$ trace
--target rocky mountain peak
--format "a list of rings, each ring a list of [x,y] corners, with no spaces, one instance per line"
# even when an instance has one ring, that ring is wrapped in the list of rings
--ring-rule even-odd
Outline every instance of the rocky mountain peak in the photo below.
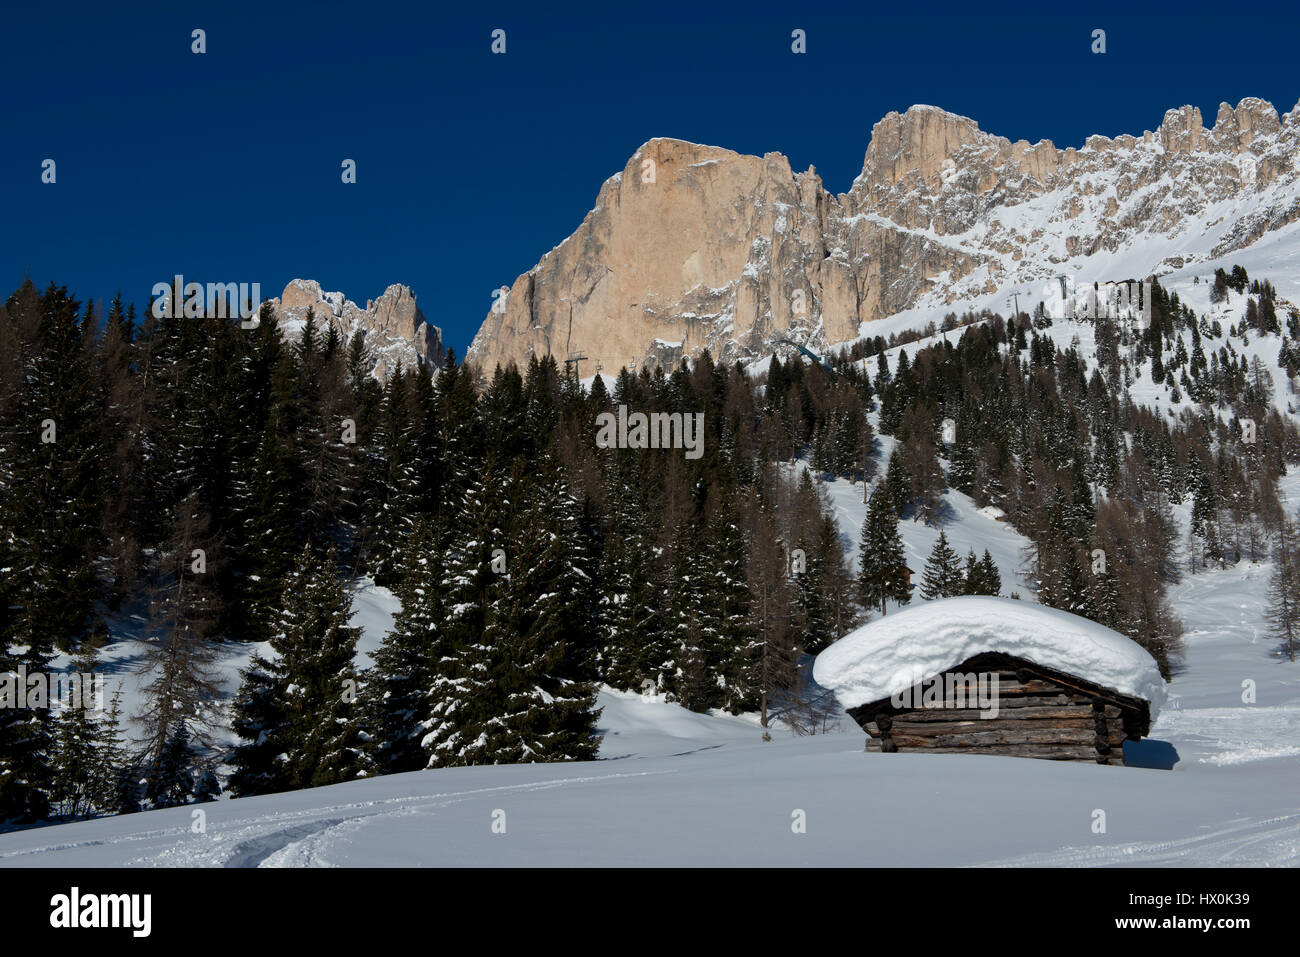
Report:
[[[406,368],[414,367],[420,359],[432,368],[441,366],[445,355],[440,328],[428,323],[417,304],[415,295],[409,287],[399,284],[389,285],[377,300],[367,300],[364,310],[338,292],[325,292],[316,280],[294,279],[287,284],[281,296],[270,300],[286,338],[296,336],[311,309],[316,322],[332,324],[346,341],[357,331],[362,332],[374,363],[373,374],[382,381],[399,363]]]
[[[530,355],[587,355],[586,372],[671,363],[705,349],[727,361],[766,354],[780,337],[823,347],[870,333],[870,323],[912,307],[940,308],[1065,273],[1083,280],[1129,279],[1227,255],[1300,218],[1300,104],[1283,118],[1264,99],[1244,98],[1235,108],[1223,103],[1210,130],[1194,105],[1169,110],[1154,132],[1090,137],[1079,147],[1059,148],[1046,138],[1033,144],[984,132],[973,119],[923,105],[888,114],[873,126],[861,172],[845,195],[831,196],[813,168],[797,174],[780,152],[754,156],[670,138],[649,139],[600,189],[595,206],[576,230],[518,279],[488,315],[467,354],[488,372],[498,363],[526,363]],[[1110,275],[1120,260],[1130,275]]]

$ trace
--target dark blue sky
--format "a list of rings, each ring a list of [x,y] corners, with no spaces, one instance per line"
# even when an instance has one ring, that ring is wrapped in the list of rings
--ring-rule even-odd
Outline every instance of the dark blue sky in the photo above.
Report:
[[[268,297],[296,276],[311,277],[363,304],[393,281],[412,285],[424,311],[461,355],[490,305],[491,289],[511,282],[580,224],[602,183],[649,137],[674,136],[756,154],[780,150],[797,170],[815,164],[831,192],[844,192],[860,169],[872,124],[888,111],[924,102],[974,117],[985,131],[1078,147],[1089,134],[1139,133],[1157,127],[1166,108],[1194,103],[1211,125],[1219,102],[1261,95],[1285,113],[1300,96],[1293,49],[1300,15],[1236,4],[1201,13],[1188,3],[1135,12],[1132,4],[1033,5],[894,3],[895,14],[876,13],[877,4],[610,2],[590,5],[556,4],[333,3],[23,4],[6,8],[0,42],[0,288],[6,294],[24,278],[66,284],[79,298],[108,298],[117,287],[143,307],[152,285],[180,272],[195,280],[259,282]],[[490,54],[490,31],[507,30],[507,55]],[[358,161],[357,185],[339,181],[344,157]],[[207,30],[207,54],[190,53],[192,28]],[[1107,54],[1090,53],[1092,29],[1107,30]],[[807,30],[808,54],[792,55],[790,33]],[[44,158],[57,161],[57,184],[39,181]]]

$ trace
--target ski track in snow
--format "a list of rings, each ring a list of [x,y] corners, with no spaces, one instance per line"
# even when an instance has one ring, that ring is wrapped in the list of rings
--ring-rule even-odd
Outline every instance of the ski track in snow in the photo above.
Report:
[[[0,866],[76,848],[118,844],[175,842],[174,846],[126,861],[127,866],[213,866],[233,868],[287,866],[332,866],[327,859],[341,836],[381,820],[417,815],[430,815],[453,804],[486,795],[541,791],[600,782],[676,773],[669,769],[568,777],[454,791],[434,791],[428,794],[325,806],[299,812],[252,816],[224,821],[209,834],[194,834],[190,829],[190,815],[197,809],[217,819],[230,809],[239,807],[239,802],[221,801],[169,810],[186,812],[185,823],[177,827],[118,834],[110,841],[100,840],[44,845],[0,854]],[[120,817],[120,822],[149,817],[145,815]]]
[[[1300,813],[1261,821],[1237,820],[1204,835],[1162,842],[1137,842],[1105,847],[1068,847],[1060,850],[988,862],[980,866],[1012,867],[1201,866],[1297,866],[1300,862]]]

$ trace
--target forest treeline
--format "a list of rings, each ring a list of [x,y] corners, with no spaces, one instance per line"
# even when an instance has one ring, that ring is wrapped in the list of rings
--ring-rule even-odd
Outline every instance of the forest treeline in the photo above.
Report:
[[[1032,542],[1021,571],[938,548],[925,569],[924,597],[998,592],[1008,572],[1019,571],[1041,601],[1094,618],[1142,642],[1167,671],[1176,662],[1180,630],[1164,589],[1196,566],[1263,556],[1286,530],[1276,480],[1300,455],[1296,426],[1272,408],[1269,375],[1157,286],[1154,323],[1137,336],[1105,319],[1095,324],[1099,369],[1047,338],[1047,316],[982,317],[959,337],[887,359],[885,340],[866,340],[822,365],[776,359],[758,376],[705,356],[672,370],[628,371],[584,389],[549,357],[490,372],[461,365],[449,351],[444,369],[400,368],[379,383],[364,340],[313,319],[285,336],[268,306],[254,330],[220,318],[157,318],[116,298],[102,312],[52,285],[42,291],[27,282],[0,306],[0,670],[48,671],[62,654],[90,671],[109,636],[143,640],[144,704],[131,716],[45,708],[0,709],[0,822],[111,813],[210,799],[222,786],[239,796],[446,765],[592,758],[598,745],[597,687],[666,695],[694,710],[756,711],[810,731],[825,717],[807,681],[808,658],[892,601],[907,601],[898,520],[945,522],[942,494],[949,485],[999,509]],[[597,447],[597,416],[618,408],[704,415],[704,451]],[[369,669],[357,669],[349,587],[362,575],[395,590],[402,608]],[[875,483],[862,530],[835,525],[818,474]],[[1145,368],[1201,403],[1174,421],[1132,402],[1128,389]],[[216,682],[215,662],[232,643],[264,642],[230,701]],[[1170,506],[1194,497],[1193,538],[1179,542]],[[1251,443],[1215,407],[1256,423]],[[856,543],[862,559],[855,581],[844,553]],[[883,458],[871,415],[894,451]]]

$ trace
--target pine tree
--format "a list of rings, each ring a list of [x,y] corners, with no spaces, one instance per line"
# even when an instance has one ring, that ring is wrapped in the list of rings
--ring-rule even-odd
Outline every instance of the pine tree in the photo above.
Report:
[[[510,569],[509,537],[520,482],[515,471],[502,471],[490,456],[476,475],[468,470],[453,478],[453,488],[463,489],[444,559],[441,589],[447,612],[443,622],[447,653],[431,664],[427,711],[421,725],[421,743],[429,767],[474,764],[482,755],[486,736],[481,725],[485,711],[490,719],[493,706],[490,701],[492,656],[498,652],[484,640],[485,631],[502,598],[501,568]]]
[[[360,629],[348,625],[352,615],[349,597],[339,578],[334,548],[318,557],[308,544],[285,582],[280,611],[269,644],[278,657],[271,662],[255,654],[235,703],[235,728],[245,743],[236,748],[232,760],[236,769],[230,785],[240,795],[337,783],[363,775],[368,770],[356,708],[358,684],[352,661]]]
[[[1273,635],[1280,643],[1280,652],[1286,655],[1290,661],[1295,661],[1297,647],[1300,643],[1300,531],[1293,520],[1284,518],[1279,527],[1278,541],[1274,549],[1274,567],[1269,584],[1269,606],[1268,615]]]
[[[199,507],[196,493],[191,493],[178,508],[172,535],[157,557],[159,579],[152,605],[152,632],[139,670],[149,678],[144,687],[144,707],[139,716],[144,729],[144,755],[147,769],[160,763],[170,745],[173,760],[190,754],[190,738],[197,730],[199,747],[207,744],[206,729],[211,725],[210,710],[220,694],[213,668],[216,654],[211,642],[217,616],[207,565],[217,557],[208,553],[208,517]],[[175,743],[183,736],[185,748]]]
[[[927,601],[951,597],[963,593],[963,583],[960,562],[957,553],[949,546],[946,534],[942,529],[926,562],[920,592],[922,597]]]
[[[748,665],[758,653],[758,638],[752,615],[752,599],[748,579],[748,544],[733,507],[729,502],[720,511],[709,530],[709,547],[705,554],[703,566],[708,572],[705,589],[708,612],[716,620],[714,646],[709,654],[709,670],[720,690],[722,707],[736,713],[750,710],[756,702],[746,677]]]
[[[859,550],[860,565],[857,582],[860,601],[866,609],[879,607],[882,615],[886,614],[886,601],[890,599],[900,603],[908,603],[911,597],[906,578],[906,568],[902,541],[898,531],[898,516],[886,482],[878,485],[871,495],[861,534]]]
[[[634,467],[636,456],[625,450],[618,453],[615,469],[609,480],[611,523],[609,542],[601,562],[601,633],[600,667],[602,680],[619,690],[641,690],[647,680],[658,686],[666,674],[672,654],[667,638],[663,594],[655,562],[650,518]]]
[[[579,538],[576,506],[549,457],[544,455],[531,482],[525,484],[516,470],[490,492],[472,490],[466,540],[458,543],[449,560],[444,583],[453,612],[446,625],[454,653],[434,677],[424,745],[431,766],[590,759],[597,750],[594,657],[597,618],[594,598],[588,586],[590,566]],[[513,508],[493,508],[494,501],[513,499]],[[504,553],[505,573],[492,568]]]
[[[406,571],[397,592],[402,604],[393,626],[374,655],[374,667],[367,680],[365,699],[366,725],[374,730],[373,759],[381,774],[423,769],[427,759],[420,746],[420,723],[427,709],[427,696],[432,677],[430,663],[446,655],[442,625],[444,613],[441,589],[442,570],[436,547],[436,536],[426,521],[420,523],[410,538],[402,566]]]
[[[981,591],[976,593],[996,596],[1000,594],[1002,585],[1001,575],[999,570],[988,550],[986,548],[979,563]]]

